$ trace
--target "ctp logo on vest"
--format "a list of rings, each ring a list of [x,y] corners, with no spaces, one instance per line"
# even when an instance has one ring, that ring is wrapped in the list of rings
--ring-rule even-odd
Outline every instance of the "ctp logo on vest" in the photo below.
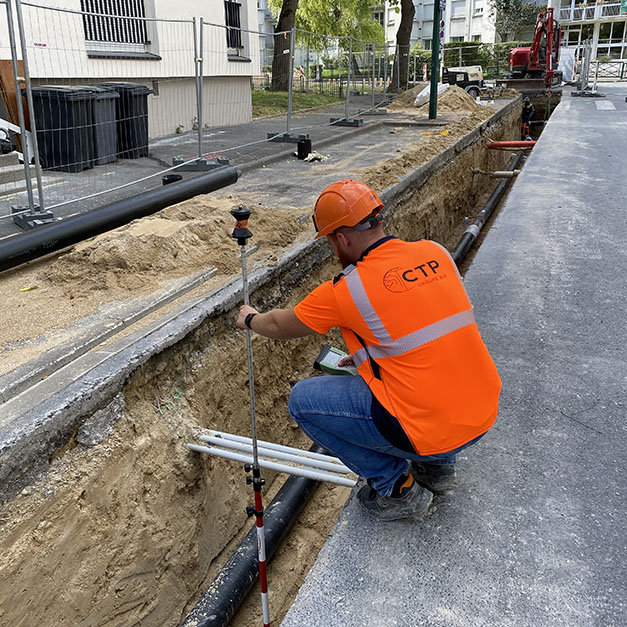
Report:
[[[404,270],[398,267],[388,270],[385,274],[383,278],[384,287],[389,291],[396,293],[403,293],[415,287],[424,285],[433,281],[424,282],[424,279],[432,278],[437,274],[438,263],[434,259],[414,267]]]

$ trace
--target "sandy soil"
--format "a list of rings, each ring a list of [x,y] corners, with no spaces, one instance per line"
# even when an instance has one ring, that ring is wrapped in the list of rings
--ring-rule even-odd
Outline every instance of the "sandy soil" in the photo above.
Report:
[[[0,275],[0,296],[4,302],[3,313],[4,323],[0,329],[0,374],[7,372],[71,337],[76,328],[91,323],[89,316],[106,311],[111,303],[146,295],[166,288],[175,279],[191,275],[212,267],[218,268],[216,276],[204,285],[206,290],[216,287],[241,271],[238,245],[231,236],[235,223],[228,211],[242,202],[238,197],[219,198],[204,195],[171,207],[161,212],[69,248],[53,258],[41,260]],[[311,221],[297,219],[310,216],[302,209],[245,205],[253,210],[251,225],[254,229],[254,237],[249,242],[258,246],[253,262],[264,259],[271,262],[301,235],[312,232]]]

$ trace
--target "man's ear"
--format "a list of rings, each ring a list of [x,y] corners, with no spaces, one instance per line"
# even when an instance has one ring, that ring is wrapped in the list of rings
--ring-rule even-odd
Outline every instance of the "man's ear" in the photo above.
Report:
[[[335,234],[337,243],[339,244],[344,248],[346,248],[350,243],[350,239],[346,234],[346,233],[341,230],[337,230]]]

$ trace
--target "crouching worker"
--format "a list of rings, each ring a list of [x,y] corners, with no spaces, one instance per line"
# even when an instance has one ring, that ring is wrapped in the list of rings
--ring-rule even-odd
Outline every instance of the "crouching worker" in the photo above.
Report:
[[[333,279],[318,286],[292,310],[276,309],[263,314],[248,306],[241,307],[236,326],[250,329],[269,338],[296,338],[316,333],[325,334],[333,327],[339,327],[359,376],[317,376],[296,383],[289,398],[289,414],[312,440],[328,450],[368,482],[358,493],[358,501],[367,512],[383,521],[424,516],[434,495],[456,488],[455,462],[457,453],[483,436],[495,422],[501,384],[496,368],[478,331],[472,308],[455,264],[447,250],[433,241],[406,242],[384,233],[380,211],[383,205],[375,192],[363,183],[345,179],[326,188],[317,200],[313,217],[318,237],[326,236],[344,270]]]

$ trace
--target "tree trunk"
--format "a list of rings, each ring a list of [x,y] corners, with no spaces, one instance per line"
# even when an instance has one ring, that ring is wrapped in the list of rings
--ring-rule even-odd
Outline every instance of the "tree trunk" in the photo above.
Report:
[[[290,43],[290,32],[283,34],[275,34],[290,30],[294,27],[295,21],[295,16],[298,5],[298,0],[283,0],[283,4],[275,30],[274,41],[274,53],[272,67],[272,91],[287,91],[288,87],[290,60],[290,56],[294,54],[294,51],[289,51]]]
[[[406,89],[408,82],[409,56],[410,48],[410,40],[415,9],[414,8],[413,0],[400,0],[401,8],[401,19],[396,39],[397,44],[396,51],[396,58],[393,67],[391,90],[401,90]],[[432,45],[438,45],[438,42],[432,42]]]

